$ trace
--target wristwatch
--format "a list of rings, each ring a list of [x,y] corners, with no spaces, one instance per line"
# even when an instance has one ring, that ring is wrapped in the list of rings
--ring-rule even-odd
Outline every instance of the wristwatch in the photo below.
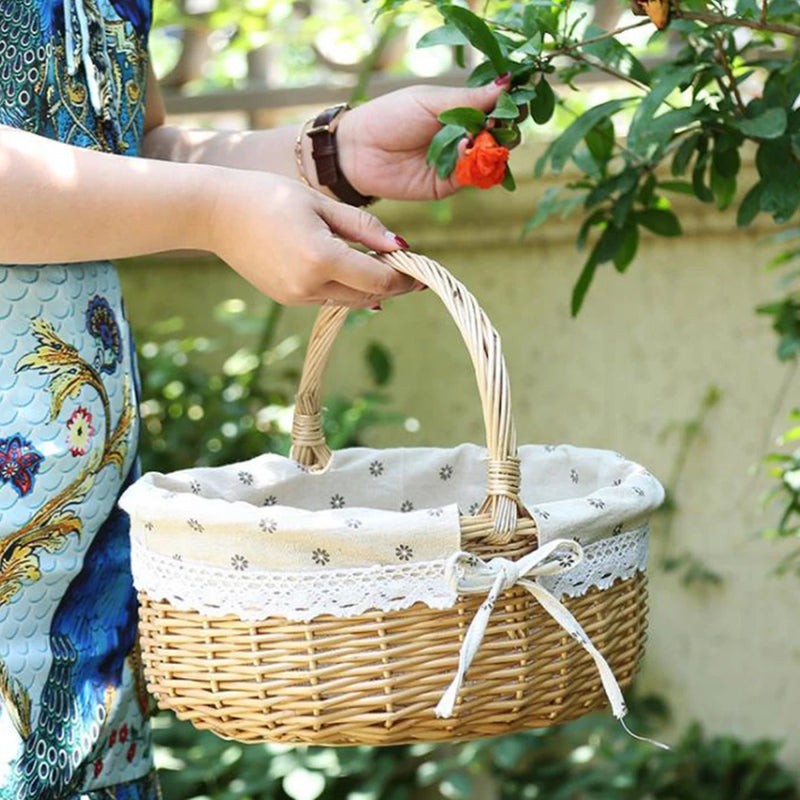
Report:
[[[319,184],[328,187],[341,201],[354,206],[367,206],[378,198],[363,195],[354,188],[345,177],[338,162],[337,153],[336,129],[344,111],[351,109],[348,103],[341,103],[325,109],[315,118],[312,125],[305,133],[312,139],[312,156],[314,160]]]

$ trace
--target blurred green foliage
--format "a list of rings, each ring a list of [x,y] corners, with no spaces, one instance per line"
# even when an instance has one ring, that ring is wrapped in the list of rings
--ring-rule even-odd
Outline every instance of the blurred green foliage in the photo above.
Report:
[[[182,318],[167,319],[137,334],[142,385],[141,409],[142,431],[140,450],[143,469],[167,472],[199,465],[213,466],[246,460],[266,452],[289,454],[293,396],[299,379],[299,351],[301,342],[298,336],[278,337],[278,327],[284,308],[269,300],[262,311],[248,310],[242,300],[232,299],[217,305],[213,315],[230,333],[224,343],[236,347],[218,367],[214,355],[221,343],[203,336],[184,336]],[[324,426],[327,441],[333,449],[358,445],[363,431],[372,425],[402,424],[406,417],[388,409],[388,397],[385,390],[392,378],[392,355],[378,342],[369,342],[363,355],[373,387],[350,397],[326,396]],[[359,324],[369,312],[352,312],[345,329]]]
[[[778,744],[764,740],[746,744],[729,737],[707,737],[698,725],[690,726],[673,750],[666,752],[630,738],[609,714],[601,712],[562,726],[460,744],[426,744],[381,748],[332,748],[263,744],[244,745],[223,740],[161,714],[155,721],[155,736],[162,766],[160,773],[164,794],[168,799],[211,798],[218,800],[791,800],[800,799],[796,779],[777,763]],[[641,731],[665,715],[664,705],[653,697],[634,702],[631,715],[635,727]]]

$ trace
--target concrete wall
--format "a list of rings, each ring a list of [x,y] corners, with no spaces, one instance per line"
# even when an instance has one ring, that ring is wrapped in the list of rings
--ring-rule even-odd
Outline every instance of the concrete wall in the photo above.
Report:
[[[616,449],[641,462],[666,481],[678,452],[679,437],[661,435],[670,423],[693,419],[709,386],[717,385],[722,395],[689,455],[675,495],[679,505],[668,545],[662,533],[654,539],[651,632],[642,685],[665,695],[676,713],[675,724],[667,737],[691,719],[701,719],[710,731],[787,738],[784,759],[800,769],[800,680],[799,579],[768,574],[790,546],[762,541],[755,532],[775,521],[776,512],[762,512],[757,501],[768,481],[752,471],[783,425],[800,387],[793,379],[776,415],[773,410],[787,371],[773,356],[775,340],[766,319],[754,315],[753,306],[777,294],[774,275],[763,270],[771,249],[764,239],[773,227],[767,218],[749,232],[736,231],[733,217],[682,197],[677,206],[687,235],[675,241],[645,236],[636,262],[623,277],[607,266],[600,270],[578,320],[569,318],[569,296],[582,264],[573,244],[579,218],[553,220],[523,243],[517,236],[538,195],[553,183],[525,180],[534,154],[520,150],[514,154],[519,191],[461,194],[452,204],[452,224],[436,224],[427,204],[381,203],[373,210],[419,250],[439,260],[471,288],[501,332],[510,373],[520,442],[565,442]],[[483,438],[479,404],[468,360],[451,321],[430,291],[392,301],[366,325],[348,332],[334,355],[328,383],[333,392],[369,385],[360,354],[369,339],[385,343],[395,356],[394,406],[420,419],[419,433],[385,428],[374,431],[372,444],[449,444]],[[158,259],[121,266],[131,314],[137,324],[175,314],[185,316],[190,331],[215,332],[208,312],[219,299],[237,297],[259,302],[251,288],[225,268],[203,259]],[[691,551],[724,577],[722,586],[704,591],[688,589],[658,566],[663,553]],[[292,309],[282,321],[283,331],[308,332],[313,314],[307,309]]]

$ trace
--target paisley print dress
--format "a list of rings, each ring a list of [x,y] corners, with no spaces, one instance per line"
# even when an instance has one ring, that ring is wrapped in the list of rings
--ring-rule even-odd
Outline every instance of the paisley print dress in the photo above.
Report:
[[[62,800],[71,798],[151,800],[159,795],[153,770],[147,703],[136,648],[136,600],[131,580],[127,517],[115,504],[120,492],[136,477],[137,381],[134,352],[116,270],[109,262],[35,265],[0,264],[0,798],[11,800]],[[150,0],[0,0],[0,123],[81,147],[137,156],[143,127]]]

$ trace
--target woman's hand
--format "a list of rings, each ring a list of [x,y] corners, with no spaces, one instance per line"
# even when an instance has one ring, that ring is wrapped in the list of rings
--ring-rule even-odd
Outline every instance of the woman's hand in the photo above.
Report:
[[[337,130],[340,167],[348,180],[361,194],[403,200],[439,199],[450,195],[459,188],[453,177],[441,180],[426,162],[426,153],[432,138],[441,127],[436,115],[452,107],[471,106],[487,112],[493,109],[500,93],[510,85],[510,75],[503,80],[478,88],[453,88],[429,86],[416,86],[386,94],[345,113],[342,117]]]
[[[284,304],[321,304],[328,300],[351,307],[373,308],[384,298],[422,287],[419,283],[368,255],[348,246],[344,240],[360,243],[376,251],[387,252],[408,247],[403,239],[388,231],[377,218],[365,211],[335,201],[293,180],[272,174],[241,170],[227,170],[220,178],[212,205],[209,248],[263,293]]]

